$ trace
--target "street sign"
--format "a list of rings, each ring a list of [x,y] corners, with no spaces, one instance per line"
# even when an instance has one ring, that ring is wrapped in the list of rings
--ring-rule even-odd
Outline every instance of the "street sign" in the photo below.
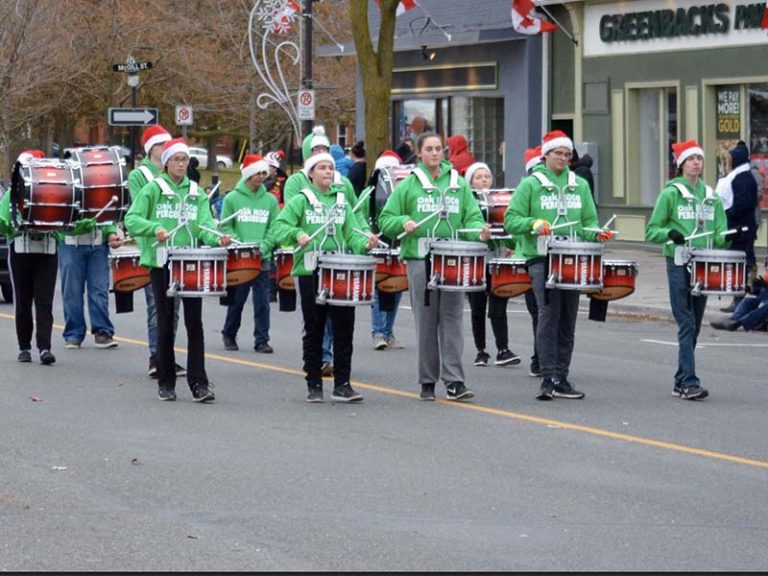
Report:
[[[135,74],[141,71],[149,70],[153,67],[152,62],[147,61],[145,62],[137,62],[133,59],[129,59],[126,63],[116,64],[112,65],[112,70],[116,72],[125,72],[131,74]]]
[[[302,90],[298,92],[298,106],[297,111],[299,120],[315,120],[315,90]]]
[[[181,105],[175,107],[175,124],[181,126],[189,126],[193,125],[193,121],[194,117],[193,112],[193,108],[190,106]]]
[[[108,124],[112,126],[146,126],[158,124],[158,120],[159,116],[157,108],[108,108]]]

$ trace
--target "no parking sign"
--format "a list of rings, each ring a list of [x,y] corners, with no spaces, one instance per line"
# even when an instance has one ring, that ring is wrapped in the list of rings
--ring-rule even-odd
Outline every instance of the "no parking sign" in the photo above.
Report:
[[[189,126],[193,125],[193,108],[190,106],[181,105],[183,106],[175,106],[175,121],[176,125],[183,126]]]
[[[298,107],[297,111],[299,120],[315,120],[315,90],[301,90],[298,94]]]

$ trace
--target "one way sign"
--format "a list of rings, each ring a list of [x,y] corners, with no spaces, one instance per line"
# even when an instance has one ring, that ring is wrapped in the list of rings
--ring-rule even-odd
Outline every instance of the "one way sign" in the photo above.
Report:
[[[158,108],[108,108],[108,124],[112,126],[143,126],[156,125],[158,122]]]

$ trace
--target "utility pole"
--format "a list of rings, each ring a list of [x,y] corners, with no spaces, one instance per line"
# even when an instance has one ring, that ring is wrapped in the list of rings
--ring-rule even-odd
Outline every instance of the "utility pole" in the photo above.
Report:
[[[312,24],[313,26],[312,6],[313,0],[303,0],[302,8],[303,24],[303,36],[304,54],[303,58],[304,64],[304,74],[302,80],[302,88],[312,90]],[[304,120],[302,123],[302,139],[311,132],[313,125],[313,120]]]
[[[131,107],[135,109],[137,106],[137,88],[139,84],[139,78],[138,73],[129,73],[127,80],[127,82],[131,89]],[[131,171],[135,168],[136,142],[137,127],[133,125],[130,128],[131,151],[130,164]]]

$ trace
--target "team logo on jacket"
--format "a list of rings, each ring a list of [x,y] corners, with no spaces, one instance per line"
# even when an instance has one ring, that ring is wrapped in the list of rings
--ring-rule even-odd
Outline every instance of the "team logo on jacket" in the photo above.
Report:
[[[540,208],[543,210],[557,210],[559,203],[559,199],[558,194],[553,194],[540,196]],[[571,209],[582,209],[582,200],[580,195],[571,193],[565,193],[564,197],[566,208]]]
[[[267,223],[269,219],[270,214],[269,210],[259,209],[252,209],[247,207],[242,209],[237,218],[237,221],[243,223]]]
[[[159,218],[179,219],[182,215],[182,205],[178,203],[160,203],[156,205],[156,216]],[[197,218],[197,205],[193,204],[185,204],[183,215],[190,221],[195,221]]]
[[[439,197],[428,196],[430,197],[419,197],[417,201],[417,206],[416,211],[420,213],[431,213],[442,209],[443,207]],[[458,198],[454,196],[445,196],[445,202],[448,212],[457,214],[460,213],[460,202]]]
[[[317,224],[321,225],[325,223],[328,218],[328,216],[325,211],[319,213],[312,209],[306,209],[305,212],[305,222],[309,224]],[[345,212],[341,212],[336,215],[335,219],[335,223],[341,225],[345,222]]]
[[[683,204],[677,206],[677,220],[694,220],[697,218],[696,211],[696,205],[690,202],[689,203]],[[705,203],[699,209],[703,219],[707,221],[714,221],[715,217],[715,209],[713,204]]]

